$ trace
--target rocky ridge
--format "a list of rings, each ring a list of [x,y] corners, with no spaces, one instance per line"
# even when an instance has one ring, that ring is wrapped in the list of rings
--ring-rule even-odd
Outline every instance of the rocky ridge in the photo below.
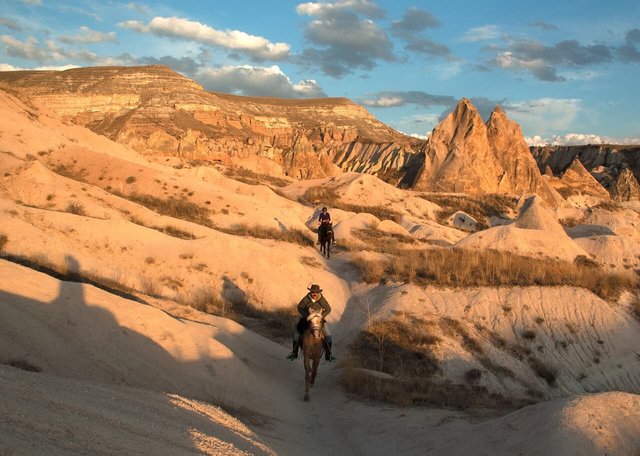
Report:
[[[266,158],[272,162],[267,172],[299,178],[313,178],[331,176],[341,172],[333,163],[337,160],[342,169],[369,172],[386,172],[407,162],[421,142],[397,132],[377,120],[362,107],[344,98],[304,99],[253,98],[207,92],[198,84],[163,66],[113,67],[83,68],[61,71],[24,71],[0,73],[0,83],[20,91],[39,104],[47,107],[65,120],[84,126],[113,140],[125,144],[146,155],[175,155],[183,158],[222,162],[228,164],[253,156]],[[372,156],[376,156],[376,165],[371,164]]]

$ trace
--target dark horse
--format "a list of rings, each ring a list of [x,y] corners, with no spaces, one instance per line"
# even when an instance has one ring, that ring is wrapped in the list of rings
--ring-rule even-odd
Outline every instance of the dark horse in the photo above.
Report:
[[[324,320],[321,312],[311,310],[307,318],[308,326],[303,335],[302,342],[302,348],[304,356],[303,360],[305,371],[305,391],[304,400],[309,401],[309,390],[314,384],[318,366],[323,353],[324,341],[324,336],[323,332]]]
[[[322,223],[318,229],[320,245],[320,253],[330,259],[330,252],[332,243],[334,243],[334,235],[332,226],[331,221],[327,223]]]

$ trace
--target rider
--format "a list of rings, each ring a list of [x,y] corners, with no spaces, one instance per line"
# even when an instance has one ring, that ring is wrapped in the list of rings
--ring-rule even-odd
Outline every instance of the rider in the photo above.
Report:
[[[323,319],[331,312],[331,308],[329,304],[322,294],[322,289],[316,284],[308,288],[309,293],[305,295],[299,303],[297,309],[301,316],[296,326],[293,341],[293,348],[292,353],[287,356],[288,360],[293,360],[297,359],[300,338],[307,326],[307,321],[306,319],[309,314],[309,309],[321,311]],[[331,335],[328,326],[325,321],[323,328],[324,337],[325,359],[330,362],[337,359],[331,355],[332,342]]]
[[[321,233],[320,227],[324,224],[330,224],[332,223],[330,214],[327,210],[327,207],[323,207],[320,214],[319,213],[318,222],[319,226],[317,232],[318,230],[318,236],[317,243],[319,246],[320,242],[320,231]]]

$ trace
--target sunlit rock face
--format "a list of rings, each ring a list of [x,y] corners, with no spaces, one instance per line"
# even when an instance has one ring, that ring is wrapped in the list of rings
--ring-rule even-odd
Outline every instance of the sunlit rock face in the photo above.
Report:
[[[428,142],[421,153],[419,169],[414,169],[408,178],[414,179],[409,185],[421,190],[455,192],[471,194],[501,193],[519,195],[527,193],[539,193],[547,203],[556,206],[561,199],[542,178],[535,161],[531,155],[518,124],[508,119],[500,107],[496,107],[486,125],[477,110],[468,99],[462,99],[457,106],[433,131]]]
[[[399,171],[412,157],[423,141],[406,136],[381,123],[362,107],[344,98],[303,99],[253,98],[207,92],[198,84],[163,66],[140,67],[103,67],[74,69],[61,72],[51,71],[0,72],[0,81],[26,93],[37,103],[50,109],[66,120],[89,128],[114,140],[131,146],[140,153],[179,156],[187,159],[229,162],[236,158],[264,157],[276,163],[281,174],[299,178],[314,178],[331,176],[344,171],[358,171],[397,177]]]

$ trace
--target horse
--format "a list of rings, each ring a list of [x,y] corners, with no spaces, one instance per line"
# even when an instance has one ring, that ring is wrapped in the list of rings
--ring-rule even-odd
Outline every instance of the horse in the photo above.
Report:
[[[324,335],[323,331],[324,323],[324,319],[320,311],[311,310],[307,318],[308,326],[303,335],[302,342],[303,359],[305,371],[305,391],[304,400],[309,402],[309,391],[315,381],[317,370],[324,348]]]
[[[332,226],[331,222],[327,223],[322,223],[318,229],[319,234],[320,248],[320,253],[330,259],[330,252],[332,243],[334,243],[334,235]]]

